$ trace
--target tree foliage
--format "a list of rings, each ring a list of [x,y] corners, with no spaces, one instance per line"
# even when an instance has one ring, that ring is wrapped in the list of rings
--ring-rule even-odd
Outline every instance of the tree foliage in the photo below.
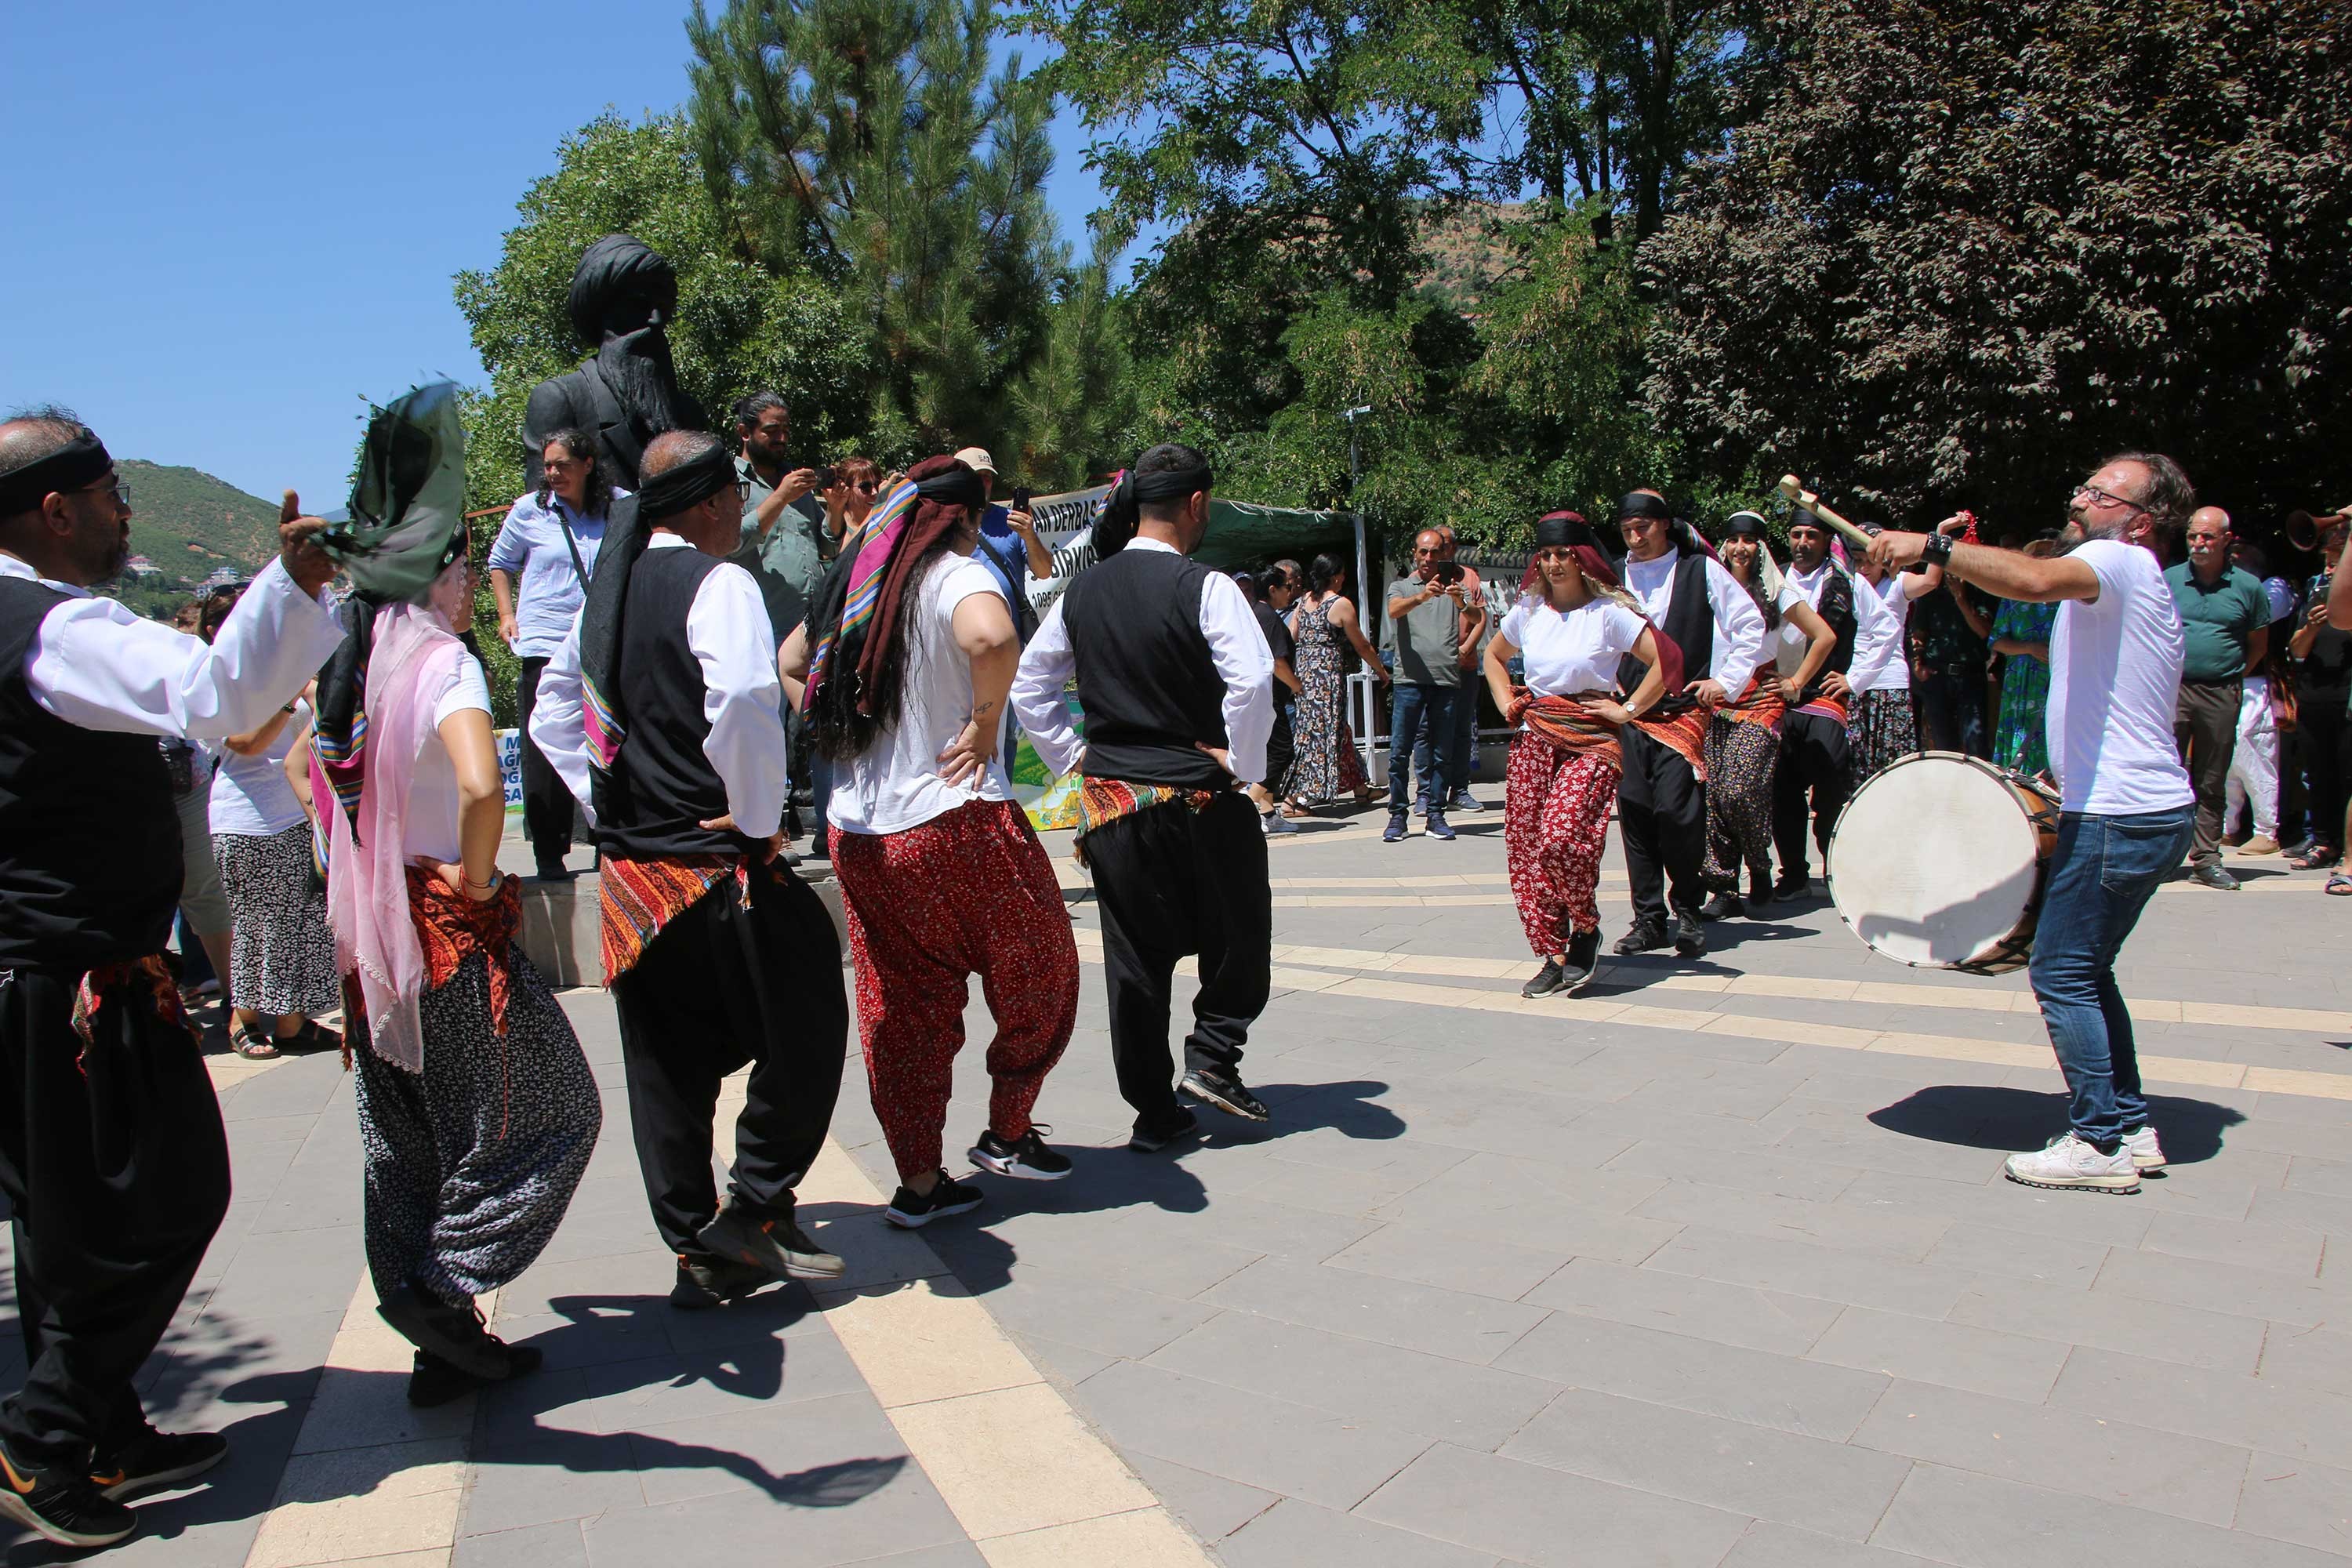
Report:
[[[2172,451],[2209,497],[2244,510],[2308,503],[2311,483],[2338,469],[2352,402],[2346,327],[2352,315],[2352,173],[2341,96],[2352,70],[2352,33],[2331,0],[1792,0],[1769,21],[1776,70],[1757,82],[1750,118],[1644,253],[1663,298],[1647,395],[1663,426],[1688,434],[1717,473],[1790,468],[1894,514],[1916,519],[1960,502],[2026,523],[2055,521],[2067,487],[2106,452],[2132,447]]]

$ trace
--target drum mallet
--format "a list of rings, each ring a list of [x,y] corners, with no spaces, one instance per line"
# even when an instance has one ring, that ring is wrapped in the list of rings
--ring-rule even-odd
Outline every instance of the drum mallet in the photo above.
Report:
[[[1865,528],[1853,524],[1822,503],[1817,493],[1805,489],[1797,475],[1783,475],[1776,488],[1796,506],[1807,510],[1840,533],[1851,547],[1867,552],[1874,537],[1882,530],[1876,527]],[[1926,569],[1924,563],[1916,563],[1905,570],[1921,574]],[[1970,517],[1970,538],[1973,534],[1974,519]]]

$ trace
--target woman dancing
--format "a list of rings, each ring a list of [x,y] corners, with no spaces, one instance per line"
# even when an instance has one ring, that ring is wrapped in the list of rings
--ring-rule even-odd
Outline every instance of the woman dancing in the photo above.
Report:
[[[1521,993],[1531,997],[1582,987],[1596,973],[1599,940],[1598,873],[1622,765],[1617,731],[1654,707],[1666,689],[1680,689],[1680,656],[1633,605],[1605,561],[1598,537],[1575,512],[1557,512],[1538,521],[1535,554],[1518,604],[1506,615],[1485,655],[1485,674],[1499,711],[1516,727],[1506,774],[1505,833],[1510,884],[1530,946],[1544,963]],[[1634,693],[1622,703],[1613,694],[1619,661],[1629,652],[1648,668]],[[1527,685],[1514,689],[1508,670],[1509,660],[1523,654]]]

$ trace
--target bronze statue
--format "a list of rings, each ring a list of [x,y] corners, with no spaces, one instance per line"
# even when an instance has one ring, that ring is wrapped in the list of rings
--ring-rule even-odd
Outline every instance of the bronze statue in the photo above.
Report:
[[[634,491],[639,484],[639,465],[646,444],[665,430],[702,428],[704,412],[678,385],[665,328],[677,308],[677,276],[667,260],[632,236],[614,234],[593,242],[581,257],[569,294],[569,315],[583,343],[597,345],[593,361],[536,386],[527,404],[523,433],[526,478],[532,489],[541,485],[541,454],[548,437],[569,426],[587,430],[596,437],[598,456],[613,482]]]

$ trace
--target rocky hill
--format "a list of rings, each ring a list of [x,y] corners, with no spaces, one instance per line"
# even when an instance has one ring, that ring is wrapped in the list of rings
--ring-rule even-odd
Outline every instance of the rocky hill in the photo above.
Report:
[[[184,597],[211,573],[226,566],[251,573],[275,553],[278,503],[252,496],[202,470],[126,458],[118,461],[117,469],[131,491],[131,550],[135,563],[143,560],[150,568],[126,574],[116,592],[125,602],[149,614]]]

